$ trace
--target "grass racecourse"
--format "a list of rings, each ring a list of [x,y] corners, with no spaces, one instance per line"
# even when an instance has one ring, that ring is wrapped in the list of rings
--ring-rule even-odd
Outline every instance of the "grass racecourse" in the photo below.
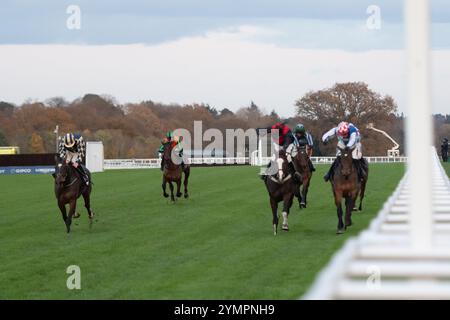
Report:
[[[273,236],[269,199],[263,183],[257,176],[259,167],[223,167],[193,168],[190,183],[190,199],[171,204],[161,195],[161,172],[155,169],[143,170],[109,171],[94,175],[92,204],[97,220],[90,230],[82,200],[78,202],[81,218],[74,221],[71,234],[67,234],[53,194],[53,181],[51,175],[26,175],[0,176],[1,199],[0,206],[0,299],[295,299],[302,295],[310,286],[316,275],[348,238],[356,235],[367,226],[399,182],[404,170],[401,164],[372,164],[364,211],[353,215],[354,225],[343,235],[335,235],[337,220],[330,185],[323,182],[322,177],[328,166],[318,166],[309,192],[309,207],[301,211],[295,203],[290,215],[290,231]],[[78,265],[81,269],[81,290],[69,290],[66,286],[68,275],[65,270],[71,265]]]

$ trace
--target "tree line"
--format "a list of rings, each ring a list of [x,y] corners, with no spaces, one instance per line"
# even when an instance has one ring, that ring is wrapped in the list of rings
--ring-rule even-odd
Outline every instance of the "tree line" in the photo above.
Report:
[[[166,131],[183,128],[192,132],[194,120],[202,121],[203,129],[216,128],[223,132],[227,129],[265,128],[283,119],[274,111],[266,112],[253,102],[234,112],[227,108],[219,110],[207,104],[191,104],[183,105],[158,103],[149,100],[138,103],[119,104],[113,97],[87,94],[83,97],[70,102],[61,97],[56,97],[43,101],[29,101],[18,106],[5,102],[0,102],[0,146],[19,146],[22,153],[50,153],[55,151],[55,126],[59,125],[60,133],[71,132],[80,132],[88,142],[102,140],[105,148],[105,158],[155,158],[160,142]],[[293,107],[293,117],[286,119],[292,128],[298,122],[304,123],[315,139],[315,155],[330,155],[334,153],[333,145],[324,146],[319,142],[322,134],[342,120],[352,121],[360,130],[363,137],[364,154],[369,155],[386,155],[386,150],[392,147],[392,143],[382,135],[366,128],[369,123],[373,123],[375,127],[387,131],[401,146],[400,152],[404,153],[404,115],[399,113],[394,99],[388,95],[384,96],[371,90],[366,83],[359,82],[338,83],[331,87],[307,93],[296,101]],[[450,115],[434,115],[436,143],[450,136]]]

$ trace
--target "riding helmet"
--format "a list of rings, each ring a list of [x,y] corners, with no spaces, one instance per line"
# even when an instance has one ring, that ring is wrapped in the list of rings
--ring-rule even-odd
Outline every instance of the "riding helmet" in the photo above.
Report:
[[[305,128],[303,124],[297,124],[294,131],[296,132],[294,133],[305,133]]]
[[[338,135],[343,136],[347,136],[349,132],[349,126],[348,122],[340,122],[338,126]]]
[[[75,139],[73,134],[71,133],[67,133],[64,137],[64,146],[67,148],[72,148],[75,144]]]

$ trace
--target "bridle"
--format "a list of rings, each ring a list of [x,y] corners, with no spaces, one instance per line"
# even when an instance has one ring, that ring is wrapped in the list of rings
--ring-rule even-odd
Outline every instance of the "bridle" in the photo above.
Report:
[[[289,161],[286,159],[284,159],[280,157],[276,160],[278,167],[278,171],[277,176],[278,174],[279,179],[275,179],[274,175],[269,176],[271,181],[281,185],[283,184],[292,178],[292,175],[290,174],[289,173],[286,177],[282,178],[283,177],[283,173],[282,164],[284,161]]]

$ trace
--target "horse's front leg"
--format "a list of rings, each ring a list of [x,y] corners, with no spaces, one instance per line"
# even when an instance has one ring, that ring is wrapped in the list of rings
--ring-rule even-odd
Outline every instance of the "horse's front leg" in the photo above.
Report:
[[[305,178],[304,182],[303,180],[302,195],[302,201],[301,206],[304,208],[308,207],[307,206],[307,195],[309,187],[310,182],[310,178]]]
[[[169,183],[169,186],[171,194],[170,193],[171,201],[174,202],[175,202],[174,190],[174,186],[172,182],[172,181],[167,182]]]
[[[344,233],[345,230],[343,220],[343,212],[341,202],[342,198],[342,194],[340,193],[336,193],[335,191],[335,203],[337,210],[338,221],[337,232],[335,233],[340,234]]]
[[[189,197],[188,192],[188,181],[190,173],[190,169],[191,168],[187,167],[184,172],[184,183],[183,181],[184,188],[184,198],[188,198]]]
[[[67,215],[66,208],[65,204],[63,202],[58,200],[58,206],[61,212],[62,216],[64,222],[66,223],[67,219]]]
[[[283,201],[283,210],[282,215],[283,219],[282,230],[287,231],[289,231],[288,221],[288,217],[290,209],[292,205],[294,194],[288,194],[284,196]]]
[[[68,234],[70,231],[70,227],[72,222],[72,218],[75,213],[76,207],[76,198],[75,200],[71,200],[69,204],[70,205],[69,214],[66,220],[66,224],[67,232]]]
[[[278,208],[278,204],[276,200],[274,198],[270,197],[270,201],[273,217],[273,229],[274,235],[277,235],[278,217],[278,211],[277,213]]]
[[[182,193],[180,192],[181,186],[181,175],[180,177],[176,182],[177,190],[176,195],[178,198],[182,196]]]
[[[165,176],[163,176],[162,188],[163,192],[163,196],[166,198],[170,197],[169,196],[166,191],[167,180]]]
[[[345,224],[345,228],[346,228],[352,225],[352,221],[351,217],[354,206],[355,201],[357,196],[357,193],[346,197],[345,200],[346,207]]]

